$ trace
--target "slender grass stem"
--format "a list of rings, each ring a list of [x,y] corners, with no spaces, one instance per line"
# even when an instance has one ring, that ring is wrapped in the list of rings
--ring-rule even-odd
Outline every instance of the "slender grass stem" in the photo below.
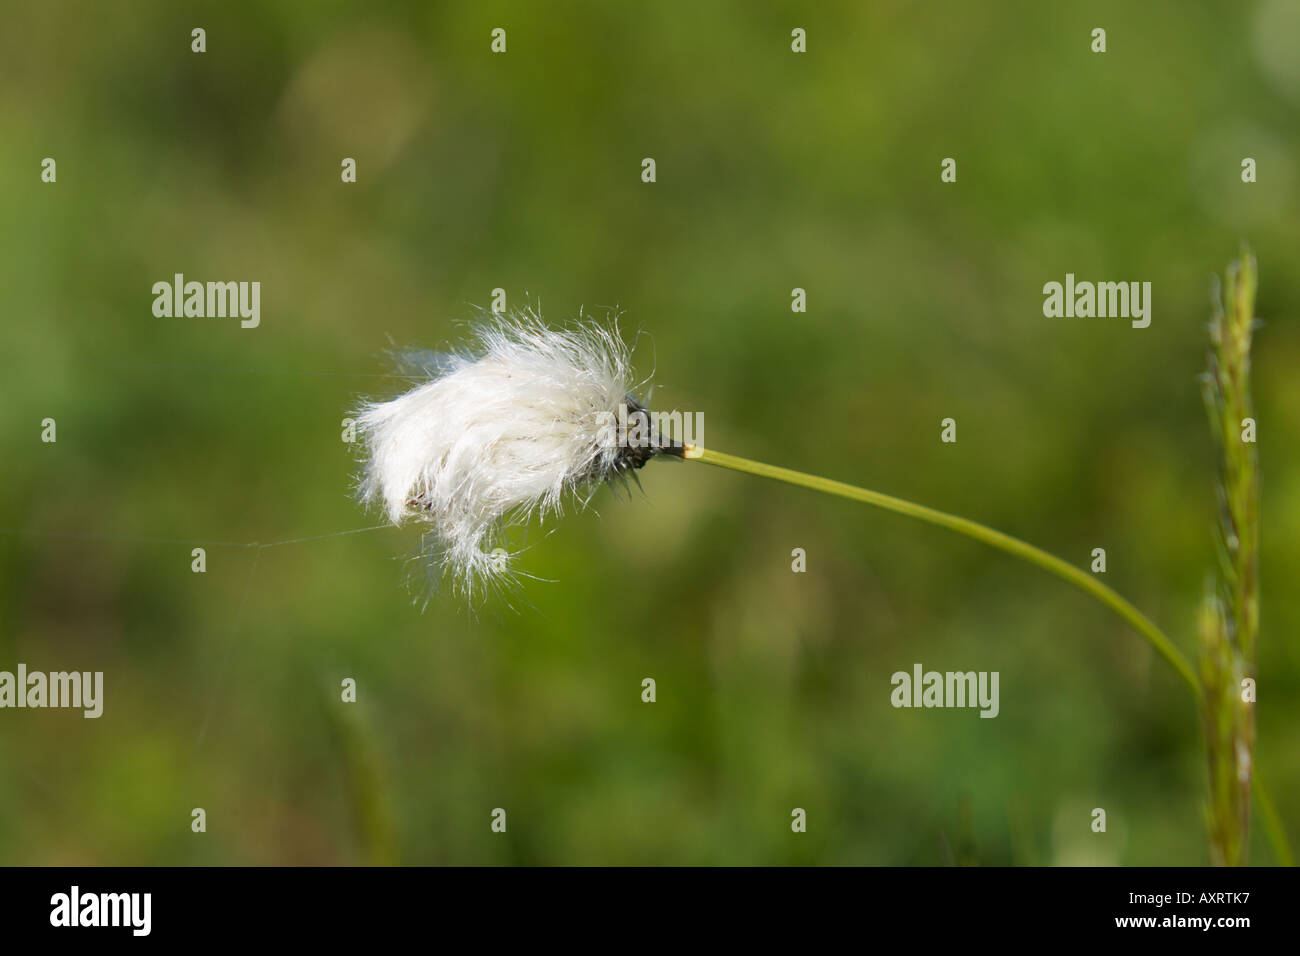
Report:
[[[836,481],[696,446],[688,446],[684,457],[720,467],[771,479],[871,505],[949,529],[1025,560],[1069,582],[1098,600],[1121,617],[1143,636],[1182,678],[1199,703],[1203,689],[1190,662],[1157,626],[1128,600],[1087,572],[1027,542],[967,519],[882,493]]]
[[[1204,722],[1211,797],[1206,809],[1211,855],[1217,864],[1244,864],[1248,847],[1252,772],[1254,791],[1275,856],[1282,865],[1293,866],[1293,858],[1278,810],[1254,766],[1255,718],[1253,701],[1242,699],[1241,681],[1255,676],[1259,605],[1259,466],[1253,438],[1245,435],[1248,422],[1253,430],[1250,391],[1250,356],[1257,280],[1255,261],[1245,248],[1228,270],[1225,296],[1215,295],[1209,371],[1203,378],[1207,406],[1220,457],[1220,493],[1223,566],[1218,594],[1210,593],[1202,603],[1197,623],[1201,647],[1200,675],[1162,630],[1125,598],[1087,572],[1031,544],[971,520],[868,489],[687,444],[682,457],[864,503],[952,530],[1022,559],[1069,582],[1107,606],[1147,639],[1190,688]]]
[[[683,457],[720,467],[775,480],[878,507],[952,530],[1025,560],[1069,582],[1098,600],[1121,617],[1145,638],[1178,673],[1199,705],[1204,701],[1203,689],[1191,664],[1162,630],[1123,596],[1079,568],[1031,544],[973,521],[902,499],[845,483],[688,444]],[[1264,817],[1266,832],[1278,863],[1293,866],[1293,857],[1285,831],[1271,798],[1256,770],[1255,796]]]
[[[1256,765],[1253,775],[1254,793],[1256,801],[1259,805],[1265,825],[1265,829],[1276,860],[1281,866],[1290,867],[1295,866],[1294,859],[1284,827],[1270,793]]]

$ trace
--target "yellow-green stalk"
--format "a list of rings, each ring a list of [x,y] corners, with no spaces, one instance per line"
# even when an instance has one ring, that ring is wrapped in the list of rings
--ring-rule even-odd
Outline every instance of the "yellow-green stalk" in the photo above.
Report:
[[[1222,297],[1216,291],[1210,328],[1211,348],[1203,391],[1219,462],[1218,498],[1220,571],[1216,592],[1204,598],[1198,623],[1210,797],[1206,810],[1212,857],[1220,865],[1244,864],[1248,847],[1253,756],[1255,737],[1254,695],[1244,684],[1255,681],[1259,604],[1260,490],[1250,383],[1250,359],[1257,280],[1255,261],[1247,251],[1227,271]]]

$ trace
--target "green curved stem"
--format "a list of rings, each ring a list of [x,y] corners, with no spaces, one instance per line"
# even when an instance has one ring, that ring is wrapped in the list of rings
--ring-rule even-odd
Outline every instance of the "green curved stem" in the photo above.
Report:
[[[1121,617],[1143,636],[1183,679],[1199,703],[1202,697],[1202,688],[1189,661],[1157,626],[1128,600],[1087,572],[1031,544],[973,521],[895,497],[844,483],[695,446],[687,446],[684,457],[716,466],[788,483],[878,507],[952,530],[1023,559],[1069,582],[1098,600]]]

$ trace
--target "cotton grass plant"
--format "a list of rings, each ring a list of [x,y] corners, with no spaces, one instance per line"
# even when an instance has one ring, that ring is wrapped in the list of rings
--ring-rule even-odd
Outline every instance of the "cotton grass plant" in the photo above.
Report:
[[[365,404],[356,415],[357,427],[365,442],[366,461],[358,491],[364,501],[380,505],[393,525],[416,521],[427,529],[427,551],[461,590],[471,594],[485,587],[510,584],[518,573],[513,556],[500,545],[503,527],[561,513],[567,502],[585,506],[600,483],[621,476],[647,459],[618,444],[607,420],[623,405],[633,405],[629,350],[615,333],[589,321],[560,331],[546,327],[533,311],[489,318],[478,325],[471,351],[408,356],[405,363],[423,369],[427,380],[392,401]]]
[[[1285,835],[1253,768],[1254,704],[1242,700],[1242,678],[1254,676],[1258,610],[1259,483],[1255,445],[1241,441],[1242,420],[1250,416],[1250,352],[1256,278],[1254,260],[1245,254],[1227,273],[1226,308],[1216,304],[1205,393],[1221,464],[1221,582],[1199,610],[1200,672],[1159,627],[1128,600],[1088,572],[1029,543],[973,521],[883,493],[686,443],[660,440],[633,444],[611,423],[648,414],[634,392],[629,351],[616,332],[586,319],[561,330],[548,327],[534,311],[484,318],[469,350],[450,354],[418,353],[404,361],[420,373],[416,387],[389,401],[366,403],[356,419],[365,446],[359,497],[382,508],[392,525],[415,523],[425,529],[423,552],[434,575],[442,575],[468,595],[514,584],[520,572],[514,555],[502,546],[502,532],[510,526],[559,514],[567,505],[584,508],[602,483],[625,481],[657,456],[669,456],[763,477],[884,509],[956,532],[1024,560],[1078,588],[1116,613],[1150,644],[1187,686],[1204,718],[1211,793],[1206,812],[1212,859],[1229,866],[1245,862],[1252,781],[1265,813],[1269,835],[1280,862],[1291,862]]]

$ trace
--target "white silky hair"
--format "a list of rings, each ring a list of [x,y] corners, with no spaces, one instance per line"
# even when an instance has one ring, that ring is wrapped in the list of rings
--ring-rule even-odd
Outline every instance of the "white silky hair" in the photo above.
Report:
[[[390,401],[365,403],[355,417],[366,455],[358,491],[364,503],[381,505],[393,525],[415,520],[428,526],[430,548],[445,572],[468,594],[482,585],[511,580],[515,556],[498,547],[502,525],[559,512],[570,497],[585,507],[598,481],[616,474],[619,448],[613,423],[631,388],[629,351],[616,332],[583,318],[566,329],[549,329],[532,309],[510,315],[485,317],[475,328],[476,349],[423,364],[428,380]]]

